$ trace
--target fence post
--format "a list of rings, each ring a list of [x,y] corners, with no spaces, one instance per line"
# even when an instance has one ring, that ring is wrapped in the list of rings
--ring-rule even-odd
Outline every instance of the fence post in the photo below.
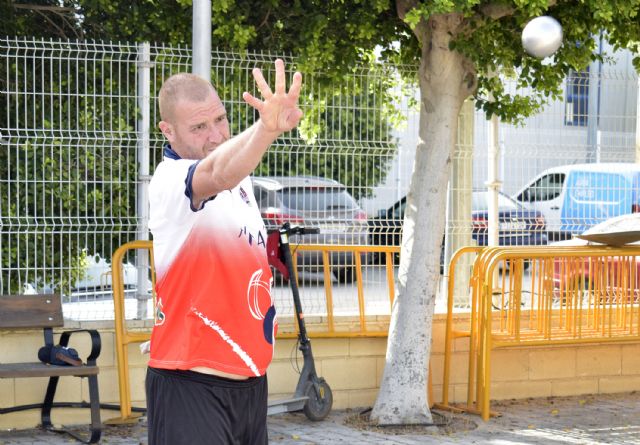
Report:
[[[640,164],[640,76],[638,76],[637,83],[636,109],[636,118],[635,139],[635,162]]]
[[[138,105],[140,112],[140,119],[138,123],[138,182],[137,205],[138,223],[137,240],[149,240],[148,229],[149,210],[148,199],[148,187],[150,179],[149,171],[150,157],[150,70],[152,65],[150,58],[150,46],[148,42],[144,42],[139,45],[138,60]],[[137,277],[137,313],[136,318],[143,319],[147,317],[147,302],[150,297],[147,290],[149,264],[148,251],[144,249],[138,249],[136,253]]]
[[[472,100],[466,100],[459,114],[456,146],[454,156],[452,160],[452,168],[449,197],[449,208],[447,215],[450,219],[446,229],[447,233],[445,249],[444,264],[445,284],[442,289],[447,289],[449,277],[447,277],[451,258],[456,251],[462,247],[474,245],[471,226],[472,204],[472,184],[473,162],[474,132],[474,105]],[[457,279],[455,283],[454,298],[455,306],[468,307],[470,303],[469,296],[469,284],[471,260],[467,255],[458,261]]]

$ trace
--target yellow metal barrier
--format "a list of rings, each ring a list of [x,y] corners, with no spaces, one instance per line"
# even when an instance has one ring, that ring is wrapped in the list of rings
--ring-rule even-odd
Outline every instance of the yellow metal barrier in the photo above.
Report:
[[[396,246],[322,245],[297,245],[291,247],[292,252],[299,251],[318,251],[322,253],[323,259],[324,290],[325,294],[327,317],[327,330],[320,332],[309,331],[310,336],[318,338],[327,337],[382,337],[387,336],[387,331],[372,331],[367,328],[363,283],[361,254],[376,253],[385,254],[385,268],[389,299],[391,308],[395,292],[393,255],[400,252],[400,247]],[[333,287],[331,277],[331,266],[329,258],[329,252],[350,252],[354,254],[358,303],[358,312],[360,329],[353,331],[339,331],[335,329],[333,309]],[[297,337],[296,331],[286,333],[278,333],[278,338],[293,338]],[[296,257],[293,254],[294,262]]]
[[[132,415],[132,410],[130,394],[130,385],[127,348],[130,343],[141,343],[150,339],[150,332],[129,331],[126,326],[125,317],[125,301],[123,269],[123,258],[128,251],[138,249],[147,250],[151,267],[152,281],[152,292],[155,304],[155,270],[153,260],[153,248],[152,241],[132,241],[120,246],[114,253],[112,257],[112,284],[114,303],[115,345],[118,368],[118,375],[121,417],[109,420],[105,423],[125,423],[133,420],[140,415]]]
[[[639,245],[616,248],[603,246],[537,246],[487,248],[476,258],[472,280],[472,305],[470,317],[469,377],[467,406],[460,409],[478,413],[486,420],[492,415],[490,408],[491,351],[495,348],[617,342],[640,342],[639,272],[637,258],[640,253]],[[451,350],[445,351],[445,383],[442,394],[447,394]],[[532,268],[525,287],[523,270],[527,265]],[[494,277],[500,267],[504,272],[494,288]],[[473,403],[473,389],[475,381],[475,407]],[[448,405],[448,399],[443,396],[443,405]]]
[[[457,250],[453,255],[449,263],[449,280],[447,290],[447,317],[444,344],[444,368],[442,386],[442,402],[436,404],[437,407],[445,409],[452,408],[449,404],[449,378],[451,366],[451,350],[454,340],[458,338],[462,338],[471,336],[475,334],[474,329],[475,323],[472,318],[470,322],[469,330],[453,330],[453,305],[456,274],[456,266],[459,260],[463,255],[472,254],[476,255],[482,251],[483,247],[471,246],[467,246]],[[472,305],[475,305],[475,299],[472,299]],[[470,275],[473,278],[475,274]]]
[[[316,245],[297,245],[290,248],[294,251],[321,251],[323,258],[324,288],[325,292],[327,316],[327,329],[322,332],[309,331],[310,337],[382,337],[387,335],[387,330],[372,331],[367,328],[366,311],[364,298],[361,253],[384,253],[386,258],[385,263],[390,305],[393,303],[394,289],[394,282],[393,257],[400,249],[394,246],[338,246]],[[123,259],[128,251],[138,249],[148,250],[152,277],[153,297],[155,303],[155,270],[153,260],[153,250],[152,241],[132,241],[123,245],[116,250],[112,257],[112,283],[114,303],[115,323],[115,346],[117,358],[121,417],[109,420],[105,423],[124,423],[135,421],[136,415],[132,415],[131,398],[127,348],[130,343],[140,343],[150,340],[151,332],[128,331],[125,320],[125,301],[123,267]],[[359,329],[354,331],[336,331],[334,322],[331,275],[331,267],[329,259],[329,253],[335,251],[353,252],[355,261],[357,285],[359,320]],[[296,331],[287,333],[278,333],[278,338],[293,338],[298,337]]]

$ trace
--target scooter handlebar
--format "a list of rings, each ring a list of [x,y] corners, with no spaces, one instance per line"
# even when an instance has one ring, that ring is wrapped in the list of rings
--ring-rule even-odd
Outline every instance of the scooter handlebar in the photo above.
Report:
[[[286,227],[283,226],[283,230],[284,230],[291,235],[297,234],[301,235],[310,234],[316,234],[320,233],[320,229],[316,227],[312,227],[296,226],[298,225],[293,226],[289,225],[290,226]]]

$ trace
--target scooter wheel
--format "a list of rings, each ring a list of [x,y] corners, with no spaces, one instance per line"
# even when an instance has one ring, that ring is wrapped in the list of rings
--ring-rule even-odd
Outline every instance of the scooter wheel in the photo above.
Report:
[[[308,398],[308,399],[304,406],[303,411],[305,415],[309,420],[316,421],[320,421],[327,417],[331,410],[333,401],[332,392],[328,384],[322,378],[315,386],[313,382],[308,382],[304,393]]]

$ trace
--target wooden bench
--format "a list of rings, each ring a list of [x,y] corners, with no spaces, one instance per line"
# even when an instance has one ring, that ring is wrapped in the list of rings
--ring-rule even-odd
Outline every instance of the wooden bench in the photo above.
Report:
[[[0,378],[50,377],[43,403],[4,408],[0,408],[0,414],[38,408],[41,409],[42,428],[52,431],[67,433],[82,442],[91,444],[99,442],[101,434],[100,407],[97,376],[99,372],[96,360],[100,353],[101,345],[99,333],[95,330],[83,330],[62,331],[58,345],[67,347],[72,333],[87,332],[91,338],[91,351],[85,362],[79,366],[61,366],[51,365],[36,361],[25,363],[4,363],[5,358],[0,356]],[[53,329],[64,325],[60,295],[49,294],[45,295],[0,295],[0,329],[12,330],[21,329],[44,329],[44,345],[55,345]],[[90,436],[88,440],[68,431],[54,428],[51,422],[51,410],[59,378],[64,376],[87,377],[90,397],[89,407],[91,414]],[[86,401],[81,403],[56,403],[54,406],[87,407]],[[34,358],[39,357],[36,349],[33,353]]]

